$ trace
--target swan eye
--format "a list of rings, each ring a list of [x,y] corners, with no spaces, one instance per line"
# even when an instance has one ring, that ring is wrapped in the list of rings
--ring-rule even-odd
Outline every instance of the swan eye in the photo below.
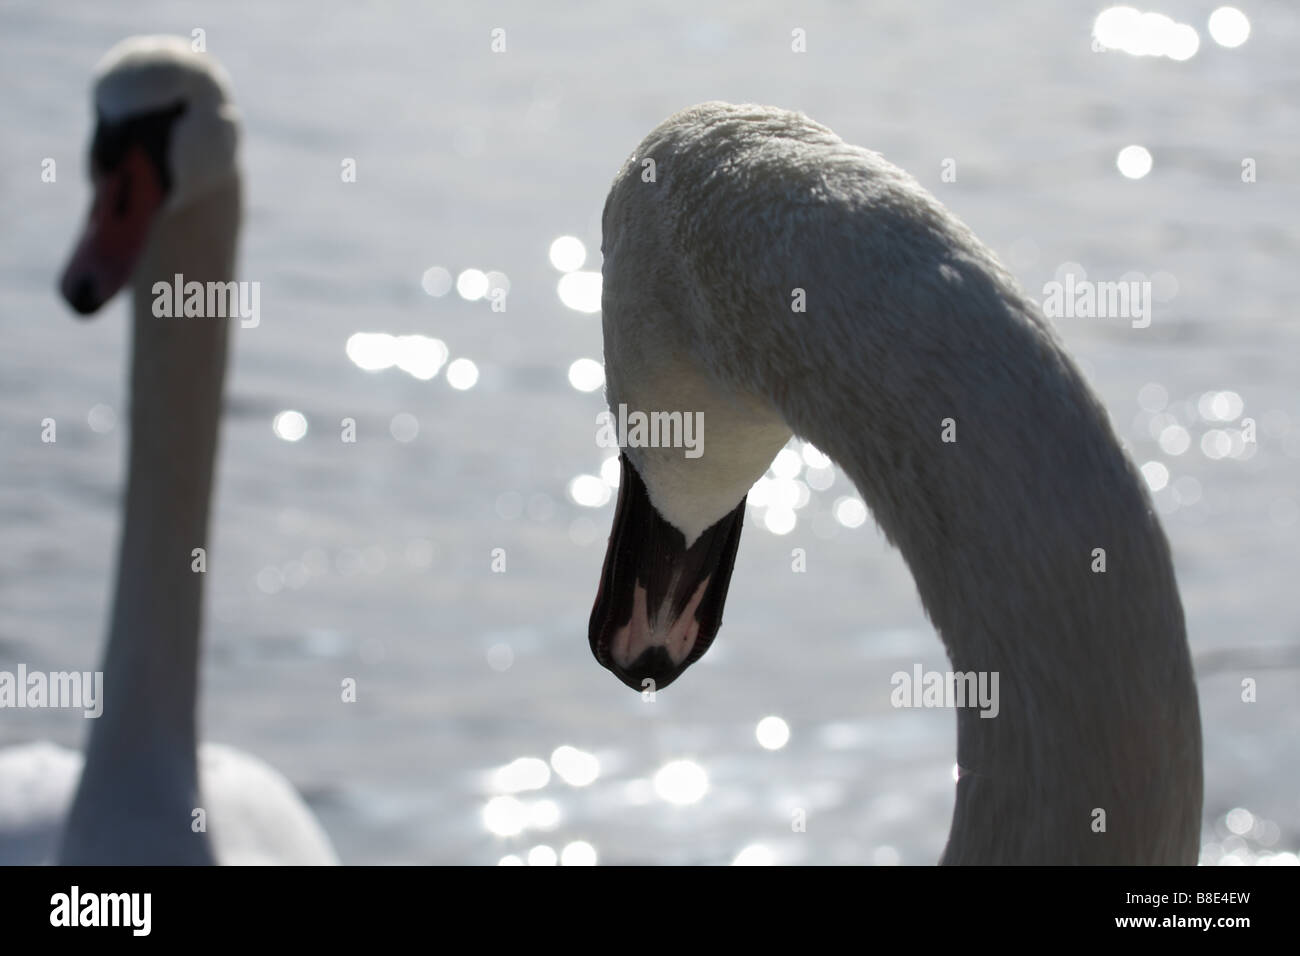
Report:
[[[101,173],[111,173],[120,168],[133,147],[142,148],[156,171],[164,192],[169,192],[172,184],[170,168],[167,160],[174,123],[188,110],[186,104],[181,101],[170,106],[132,115],[115,121],[106,120],[102,114],[98,116],[91,146],[91,162],[94,169]]]

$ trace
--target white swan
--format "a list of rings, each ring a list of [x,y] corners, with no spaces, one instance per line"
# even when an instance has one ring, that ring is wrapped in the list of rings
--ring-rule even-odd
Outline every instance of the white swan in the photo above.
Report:
[[[703,456],[686,458],[681,448],[625,447],[617,512],[590,626],[590,642],[599,661],[635,689],[650,679],[661,689],[705,651],[718,627],[739,539],[745,494],[793,432],[829,454],[850,476],[906,562],[955,670],[1000,673],[1000,713],[992,720],[958,709],[958,795],[944,863],[1196,863],[1202,794],[1201,745],[1197,698],[1169,550],[1140,479],[1113,434],[1105,412],[1035,307],[975,236],[904,172],[801,115],[769,108],[709,103],[680,112],[655,129],[621,168],[603,215],[603,321],[608,403],[613,410],[704,413]],[[790,653],[817,653],[794,633]],[[955,422],[956,442],[941,440],[946,419]],[[1096,549],[1105,549],[1105,572],[1094,572]]]
[[[264,762],[227,747],[196,744],[196,705],[203,575],[192,570],[193,548],[205,548],[230,318],[154,318],[152,286],[156,280],[229,281],[233,275],[240,210],[237,120],[224,70],[181,39],[138,36],[116,46],[100,64],[94,99],[98,121],[92,150],[94,200],[87,228],[62,279],[62,293],[81,314],[93,313],[130,278],[135,293],[129,470],[116,590],[103,672],[103,715],[92,721],[84,766],[79,756],[43,743],[0,752],[0,862],[40,862],[57,853],[59,862],[120,864],[241,863],[336,864],[329,839],[289,782]]]

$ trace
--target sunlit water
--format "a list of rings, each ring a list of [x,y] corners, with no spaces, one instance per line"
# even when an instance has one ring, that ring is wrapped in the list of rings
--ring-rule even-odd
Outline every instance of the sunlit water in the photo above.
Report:
[[[208,584],[203,720],[205,736],[250,749],[285,771],[312,801],[346,861],[511,864],[933,862],[943,846],[953,799],[954,719],[949,711],[891,709],[888,679],[898,668],[946,666],[904,565],[882,540],[855,490],[817,449],[795,441],[754,488],[722,635],[693,673],[647,703],[594,663],[585,637],[619,474],[613,453],[592,441],[602,397],[598,220],[608,182],[647,130],[673,110],[710,97],[794,106],[911,170],[991,244],[1032,293],[1066,277],[1153,282],[1155,322],[1141,331],[1122,320],[1057,320],[1149,483],[1172,541],[1199,672],[1206,747],[1205,862],[1292,861],[1300,840],[1295,544],[1300,525],[1300,413],[1294,297],[1297,103],[1288,94],[1300,13],[1280,3],[1211,16],[1212,3],[1115,13],[1022,2],[989,19],[979,5],[951,2],[936,9],[815,4],[793,17],[777,6],[739,4],[716,16],[684,2],[635,13],[608,4],[556,21],[535,4],[496,4],[490,15],[395,3],[285,19],[260,5],[7,5],[0,37],[0,216],[1,367],[0,667],[93,668],[104,632],[126,430],[124,301],[89,323],[76,322],[54,297],[54,278],[83,214],[90,67],[126,33],[206,31],[207,46],[230,70],[244,117],[248,205],[240,277],[262,282],[262,324],[235,330]],[[80,746],[86,724],[63,711],[0,713],[0,744],[43,738]],[[58,445],[40,444],[39,421],[59,420]],[[507,53],[489,52],[489,27],[507,29]],[[57,159],[57,183],[40,182],[43,158]],[[807,53],[790,52],[792,29],[807,31]],[[1257,680],[1257,702],[1242,702],[1242,678]],[[340,163],[356,160],[357,182],[341,182]],[[355,678],[357,701],[344,704],[339,686]]]

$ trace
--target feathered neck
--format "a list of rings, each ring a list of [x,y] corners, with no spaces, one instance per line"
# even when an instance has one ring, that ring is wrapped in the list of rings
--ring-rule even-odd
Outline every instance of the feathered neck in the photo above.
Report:
[[[153,284],[181,274],[186,281],[227,281],[232,278],[241,203],[237,178],[159,220],[135,275],[129,457],[125,508],[110,629],[104,663],[104,714],[92,725],[83,774],[64,835],[61,862],[211,863],[212,855],[205,833],[193,830],[193,811],[199,808],[196,711],[204,573],[196,570],[196,548],[210,561],[208,525],[230,320],[216,317],[160,318],[153,315]]]

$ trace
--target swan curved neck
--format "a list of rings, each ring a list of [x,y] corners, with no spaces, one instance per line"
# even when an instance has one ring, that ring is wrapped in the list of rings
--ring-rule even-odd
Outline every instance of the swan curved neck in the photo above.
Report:
[[[958,711],[958,759],[962,769],[946,863],[1196,862],[1202,787],[1199,713],[1170,552],[1138,475],[1119,445],[1102,408],[1034,306],[975,235],[903,171],[797,114],[760,107],[709,103],[675,115],[648,136],[614,181],[603,214],[603,322],[610,387],[633,371],[667,381],[674,355],[687,355],[719,396],[759,400],[793,432],[827,453],[847,472],[913,573],[921,599],[946,646],[954,671],[998,672],[999,714]],[[653,184],[641,180],[643,158],[653,158],[660,175]],[[712,448],[726,458],[725,430],[710,426]]]
[[[990,720],[971,707],[957,710],[959,783],[946,863],[1195,863],[1200,842],[1201,748],[1197,698],[1169,548],[1137,473],[1123,452],[1102,407],[1031,307],[1007,288],[983,299],[968,281],[964,306],[976,309],[969,323],[995,339],[995,356],[956,330],[956,350],[900,336],[849,374],[817,391],[836,407],[793,408],[793,425],[844,466],[912,570],[921,599],[945,644],[954,672],[999,674],[999,712]],[[832,426],[849,420],[868,424],[848,437]],[[827,355],[822,368],[843,369],[845,362]]]
[[[216,317],[163,318],[154,316],[152,285],[181,273],[186,281],[229,281],[233,275],[240,200],[238,180],[157,221],[147,250],[135,274],[129,456],[125,507],[108,644],[104,660],[104,711],[91,728],[83,774],[64,835],[62,862],[129,862],[135,857],[154,862],[212,862],[205,834],[192,831],[192,811],[199,807],[196,712],[204,573],[197,570],[195,549],[203,549],[207,567],[208,525],[230,320]]]

